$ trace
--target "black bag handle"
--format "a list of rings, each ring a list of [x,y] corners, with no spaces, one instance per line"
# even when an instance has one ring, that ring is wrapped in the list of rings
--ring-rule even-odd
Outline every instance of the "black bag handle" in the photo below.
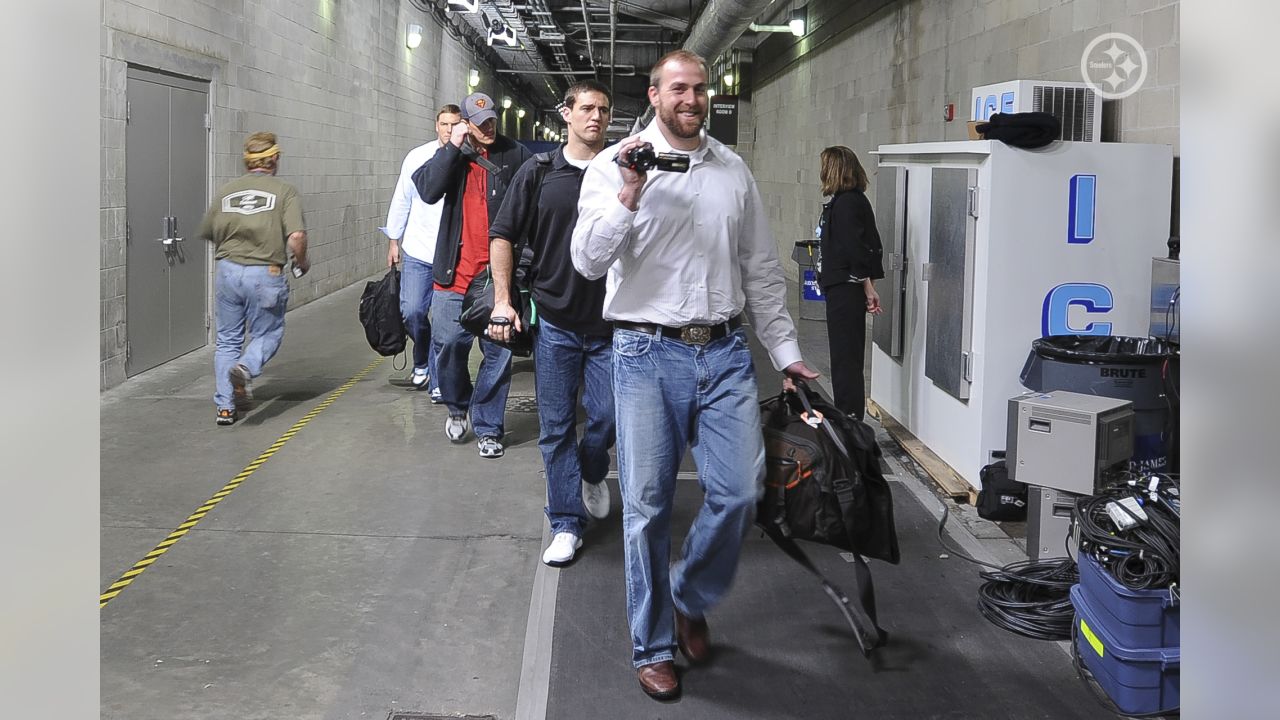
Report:
[[[845,460],[851,462],[851,456],[844,443],[825,420],[825,416],[814,410],[807,394],[812,392],[804,380],[795,380],[797,388],[803,392],[795,392],[799,399],[806,413],[812,416],[817,416],[823,419],[819,424],[824,430],[827,436],[834,444],[836,448]]]

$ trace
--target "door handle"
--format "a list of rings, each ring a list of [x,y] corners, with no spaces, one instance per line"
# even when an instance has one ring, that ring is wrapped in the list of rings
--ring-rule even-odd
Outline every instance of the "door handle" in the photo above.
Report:
[[[176,237],[177,227],[177,218],[172,216],[167,216],[163,218],[162,227],[162,237],[155,240],[166,246],[172,246],[176,243],[182,243],[185,239],[181,237]]]

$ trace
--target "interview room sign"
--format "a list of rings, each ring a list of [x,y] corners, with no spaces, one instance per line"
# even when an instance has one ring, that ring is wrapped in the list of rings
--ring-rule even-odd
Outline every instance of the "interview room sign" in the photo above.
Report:
[[[709,126],[709,133],[713,137],[726,145],[736,145],[738,141],[738,115],[739,101],[737,96],[727,96],[717,95],[710,99]]]

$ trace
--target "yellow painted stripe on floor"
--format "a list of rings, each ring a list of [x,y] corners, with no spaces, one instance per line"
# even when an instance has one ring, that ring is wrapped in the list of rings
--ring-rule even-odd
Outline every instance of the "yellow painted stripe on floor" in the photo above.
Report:
[[[385,360],[380,357],[344,383],[315,408],[305,415],[266,450],[249,464],[229,482],[193,513],[170,535],[108,587],[107,591],[100,594],[100,609],[136,579],[148,567],[158,559],[249,476],[264,464],[309,422]]]

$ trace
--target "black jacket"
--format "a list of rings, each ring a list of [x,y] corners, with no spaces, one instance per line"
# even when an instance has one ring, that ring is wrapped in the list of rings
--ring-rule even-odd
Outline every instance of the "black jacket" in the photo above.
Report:
[[[444,201],[433,267],[433,280],[443,287],[452,287],[461,249],[462,213],[462,197],[472,164],[453,143],[445,143],[424,165],[414,172],[413,180],[423,201],[429,203]],[[488,160],[502,169],[499,173],[489,173],[487,199],[488,223],[492,223],[502,204],[507,190],[519,168],[532,155],[524,146],[502,135],[497,135],[493,144],[489,146]]]
[[[820,246],[822,263],[819,284],[824,288],[848,282],[853,278],[884,278],[882,263],[882,247],[871,205],[863,192],[855,189],[836,193],[823,207],[820,223]]]
[[[602,316],[605,287],[605,277],[590,281],[575,270],[570,255],[570,242],[578,214],[578,202],[584,171],[567,162],[562,146],[550,153],[551,158],[536,154],[517,174],[501,210],[490,226],[490,237],[500,237],[518,244],[523,229],[528,226],[530,237],[523,238],[531,250],[530,289],[540,316],[562,329],[589,336],[610,337],[612,326]],[[539,159],[545,160],[541,185],[537,185]]]

